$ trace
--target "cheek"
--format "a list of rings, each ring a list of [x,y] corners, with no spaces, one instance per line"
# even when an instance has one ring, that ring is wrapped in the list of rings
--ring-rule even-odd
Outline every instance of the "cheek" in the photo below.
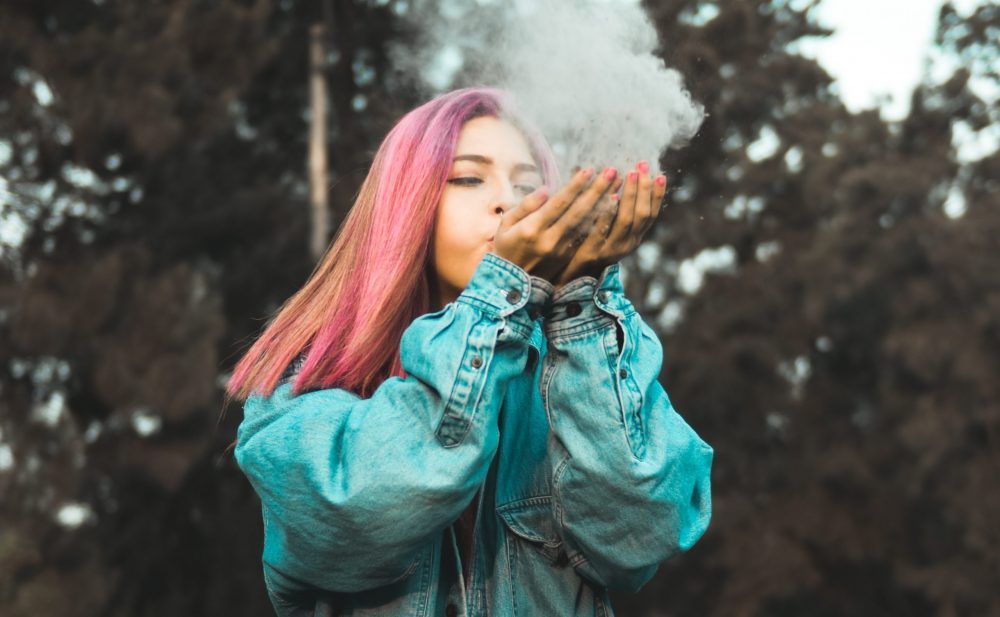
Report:
[[[434,235],[434,259],[436,271],[443,281],[457,288],[464,288],[488,248],[483,237],[483,221],[471,215],[475,213],[469,204],[456,201],[444,202],[439,206]]]
[[[471,251],[483,243],[482,239],[484,224],[480,210],[470,199],[460,199],[458,195],[449,195],[446,190],[446,195],[438,207],[436,224],[435,241],[435,247],[442,252],[452,253],[453,257],[458,257]]]

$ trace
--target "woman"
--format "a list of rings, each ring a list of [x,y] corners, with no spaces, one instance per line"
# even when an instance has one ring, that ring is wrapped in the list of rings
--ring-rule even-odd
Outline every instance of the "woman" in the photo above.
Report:
[[[557,170],[545,142],[513,114],[502,91],[478,88],[453,91],[422,105],[402,118],[382,143],[349,217],[305,286],[288,300],[235,368],[227,392],[246,401],[235,448],[236,459],[261,499],[264,524],[263,577],[278,615],[612,615],[608,591],[636,591],[652,577],[661,561],[692,546],[708,526],[711,508],[709,475],[713,451],[677,413],[659,382],[662,345],[622,292],[618,260],[633,250],[658,213],[666,178],[651,178],[645,163],[619,180],[615,170],[581,170],[556,192]]]

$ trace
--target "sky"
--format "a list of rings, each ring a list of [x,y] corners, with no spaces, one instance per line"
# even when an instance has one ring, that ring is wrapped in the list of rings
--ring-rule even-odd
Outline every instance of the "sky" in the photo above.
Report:
[[[817,22],[835,29],[835,33],[823,39],[808,39],[797,46],[799,52],[818,61],[837,81],[838,90],[848,109],[855,111],[879,106],[884,120],[900,120],[908,114],[910,92],[921,79],[925,56],[933,38],[936,19],[943,0],[825,0],[814,10]],[[952,4],[963,15],[968,14],[982,0],[953,0]],[[888,96],[888,101],[880,102],[879,96]]]

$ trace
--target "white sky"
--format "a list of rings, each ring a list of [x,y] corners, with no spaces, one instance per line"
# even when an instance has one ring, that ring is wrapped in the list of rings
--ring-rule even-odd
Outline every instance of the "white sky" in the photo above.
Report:
[[[878,106],[882,108],[882,117],[886,120],[900,120],[908,114],[910,92],[921,78],[925,56],[932,42],[938,13],[943,0],[824,0],[814,11],[818,22],[836,31],[824,39],[808,39],[795,46],[803,55],[816,59],[835,78],[838,90],[847,108],[854,112]],[[982,0],[954,0],[952,4],[965,16],[976,6],[982,4]],[[889,100],[880,106],[879,97],[888,95]]]

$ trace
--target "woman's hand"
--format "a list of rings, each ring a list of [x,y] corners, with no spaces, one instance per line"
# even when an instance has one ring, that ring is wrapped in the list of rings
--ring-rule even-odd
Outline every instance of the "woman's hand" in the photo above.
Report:
[[[641,243],[643,237],[660,213],[663,197],[666,191],[666,178],[663,174],[650,178],[648,162],[640,161],[636,169],[627,174],[621,196],[613,194],[596,208],[587,235],[564,269],[551,282],[557,288],[578,277],[587,275],[598,278],[605,267],[618,261],[635,250]]]
[[[530,274],[550,281],[564,269],[577,252],[579,241],[586,237],[602,197],[609,201],[608,195],[617,174],[615,168],[606,168],[588,186],[588,182],[594,174],[594,169],[589,167],[577,172],[570,181],[550,198],[544,186],[526,196],[523,201],[504,215],[494,238],[494,253],[518,265]]]

